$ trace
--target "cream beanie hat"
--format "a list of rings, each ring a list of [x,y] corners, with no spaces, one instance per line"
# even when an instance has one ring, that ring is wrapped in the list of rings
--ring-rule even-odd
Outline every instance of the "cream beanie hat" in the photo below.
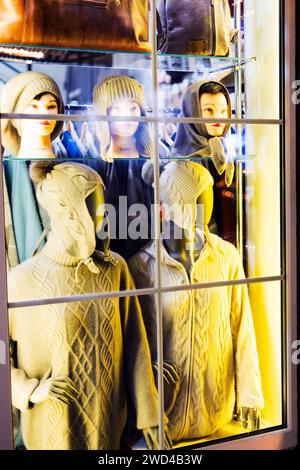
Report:
[[[136,101],[139,105],[141,109],[141,115],[146,117],[144,89],[142,85],[136,80],[128,76],[111,76],[105,79],[96,85],[93,91],[93,101],[97,112],[102,115],[107,115],[108,110],[114,102],[124,99],[130,99]],[[152,144],[147,123],[140,123],[134,137],[137,149],[140,155],[145,156],[152,156]],[[103,160],[111,161],[107,154],[111,140],[109,125],[107,122],[101,121],[99,124],[100,134],[101,156]]]
[[[1,113],[22,113],[25,107],[38,95],[42,93],[50,93],[54,95],[57,101],[59,114],[64,114],[64,105],[61,93],[55,81],[47,75],[39,72],[28,71],[20,73],[6,83],[2,90],[0,106]],[[3,147],[13,155],[17,155],[20,148],[21,136],[21,119],[3,119],[1,127],[1,135]],[[57,121],[56,125],[51,135],[51,140],[54,140],[61,132],[63,125],[63,121]]]
[[[213,185],[214,181],[208,170],[200,164],[192,161],[172,161],[165,166],[160,178],[160,194],[161,201],[169,212],[171,220],[184,229],[191,229],[195,224],[197,216],[197,198],[206,190],[209,185]]]

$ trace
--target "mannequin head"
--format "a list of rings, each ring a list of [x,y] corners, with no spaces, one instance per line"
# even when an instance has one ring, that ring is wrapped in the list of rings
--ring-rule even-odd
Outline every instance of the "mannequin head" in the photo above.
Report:
[[[39,162],[31,166],[30,173],[32,180],[37,182],[37,187],[36,192],[38,200],[48,213],[51,221],[51,235],[55,240],[56,248],[67,255],[82,259],[90,257],[94,251],[96,246],[95,231],[95,226],[87,205],[86,199],[97,190],[99,201],[104,202],[104,186],[101,177],[92,169],[84,165],[77,163],[63,163],[56,165],[45,165],[44,162]],[[100,222],[101,214],[99,216],[98,224]]]
[[[181,113],[182,117],[211,118],[215,119],[224,118],[231,118],[232,114],[230,96],[226,87],[220,82],[209,80],[196,82],[189,86],[183,98]],[[182,156],[201,155],[201,151],[206,148],[208,144],[207,140],[214,137],[225,137],[230,129],[230,124],[220,124],[217,126],[213,123],[194,123],[185,122],[179,123],[175,141],[171,152],[171,156]]]
[[[18,74],[13,78],[7,82],[3,88],[1,96],[1,112],[6,113],[40,113],[46,111],[45,114],[64,113],[64,106],[62,97],[59,89],[55,81],[47,75],[39,72],[28,71]],[[63,122],[57,121],[50,122],[49,126],[45,124],[37,124],[43,121],[34,120],[4,119],[1,126],[2,142],[6,150],[16,157],[19,153],[21,141],[27,139],[28,145],[34,145],[36,140],[33,136],[43,137],[45,133],[50,135],[50,142],[56,138],[62,130]],[[47,104],[50,97],[55,99],[56,107],[54,101]]]
[[[230,109],[228,105],[228,96],[224,92],[224,87],[220,84],[216,82],[209,82],[202,86],[200,90],[199,96],[201,113],[203,118],[210,118],[217,119],[219,118],[226,119],[230,117]],[[226,127],[226,123],[206,123],[205,125],[208,135],[212,137],[223,137]]]
[[[22,113],[35,114],[58,114],[58,105],[56,97],[52,93],[45,92],[38,95],[31,100],[25,107],[22,111]],[[57,121],[53,120],[40,120],[32,120],[22,119],[21,122],[20,136],[22,137],[24,135],[29,134],[32,138],[40,136],[51,136],[55,128]]]
[[[93,94],[94,104],[97,112],[102,115],[117,116],[146,116],[144,91],[142,85],[133,78],[126,76],[111,76],[98,83],[94,89]],[[113,145],[117,140],[121,143],[120,154],[122,157],[122,141],[125,143],[124,148],[124,155],[126,158],[126,146],[135,147],[137,154],[143,156],[151,156],[152,152],[152,145],[147,123],[143,123],[126,121],[110,122],[99,122],[99,129],[101,152],[101,156],[104,160],[111,161],[115,154],[111,150]]]
[[[160,182],[161,202],[164,208],[165,219],[173,221],[178,226],[185,230],[194,231],[197,225],[201,229],[205,229],[202,225],[206,226],[210,221],[213,205],[213,179],[207,169],[198,163],[190,161],[173,161],[166,165],[160,177]],[[202,209],[200,215],[197,209]],[[199,207],[197,204],[204,205]]]
[[[108,116],[133,116],[137,117],[141,116],[141,109],[139,104],[135,101],[131,99],[123,99],[125,100],[114,101],[110,107],[107,111]],[[139,125],[138,122],[123,121],[115,122],[110,122],[109,124],[110,132],[113,139],[115,135],[116,136],[125,137],[134,137]]]

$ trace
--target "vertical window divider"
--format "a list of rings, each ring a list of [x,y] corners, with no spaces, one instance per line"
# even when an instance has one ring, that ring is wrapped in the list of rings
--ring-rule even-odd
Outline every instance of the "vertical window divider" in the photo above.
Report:
[[[160,230],[160,204],[159,169],[158,116],[158,102],[157,55],[156,20],[156,0],[151,0],[150,5],[151,41],[152,47],[151,51],[152,81],[153,117],[153,138],[154,144],[153,148],[154,182],[154,208],[155,230],[155,286],[158,290],[155,296],[157,331],[157,351],[158,373],[159,418],[159,446],[162,451],[164,448],[164,395],[163,372],[163,337],[162,314],[162,304],[161,275],[160,271],[161,261]]]

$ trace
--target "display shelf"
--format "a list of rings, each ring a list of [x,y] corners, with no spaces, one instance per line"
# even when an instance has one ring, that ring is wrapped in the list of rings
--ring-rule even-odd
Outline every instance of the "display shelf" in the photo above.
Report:
[[[239,436],[244,436],[249,434],[248,430],[243,428],[242,425],[237,421],[233,420],[227,424],[215,433],[202,439],[186,440],[174,443],[173,449],[181,449],[188,446],[193,446],[193,447],[213,441],[217,441],[221,439],[232,438],[232,436],[238,437]],[[147,446],[143,437],[133,436],[126,439],[126,443],[134,450],[146,450]],[[260,431],[269,429],[275,427],[275,425],[268,421],[263,419],[261,423]]]
[[[82,67],[103,67],[145,70],[151,69],[151,54],[143,52],[126,52],[103,50],[87,50],[56,48],[52,47],[46,48],[27,46],[8,45],[0,44],[0,61],[21,61],[30,64],[36,63],[41,64],[79,65]],[[157,62],[158,70],[169,70],[179,72],[201,72],[212,73],[238,67],[242,67],[251,62],[256,61],[255,57],[244,58],[240,59],[235,57],[203,56],[164,54],[157,54]]]

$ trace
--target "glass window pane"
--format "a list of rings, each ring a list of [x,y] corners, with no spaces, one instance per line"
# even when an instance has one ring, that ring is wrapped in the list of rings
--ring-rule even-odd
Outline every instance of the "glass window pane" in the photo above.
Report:
[[[191,267],[210,253],[204,249],[208,247],[215,257],[216,268],[200,275],[199,282],[209,282],[234,279],[243,275],[242,271],[235,275],[229,268],[230,261],[239,256],[247,278],[257,277],[280,276],[285,268],[281,266],[281,236],[284,222],[283,195],[279,189],[281,185],[281,159],[280,155],[281,127],[261,124],[242,126],[222,140],[217,138],[210,150],[211,156],[201,156],[201,143],[198,144],[198,150],[194,156],[186,158],[182,156],[161,159],[160,180],[162,232],[164,251],[166,255],[172,252],[176,260],[185,265],[189,274]],[[177,135],[186,129],[192,129],[193,125],[179,124]],[[222,263],[217,263],[218,255]]]
[[[176,447],[230,437],[261,429],[266,429],[283,424],[283,415],[286,405],[283,401],[284,374],[282,368],[282,312],[281,308],[282,290],[279,282],[272,283],[210,288],[190,291],[181,291],[163,294],[164,363],[178,373],[179,379],[178,383],[164,381],[166,401],[165,405],[169,419],[170,434]]]
[[[112,450],[128,445],[133,436],[137,435],[149,443],[157,448],[158,424],[158,400],[148,343],[140,308],[137,296],[119,298],[52,304],[9,309],[12,397],[15,420],[14,425],[15,445],[18,449],[39,450]]]

